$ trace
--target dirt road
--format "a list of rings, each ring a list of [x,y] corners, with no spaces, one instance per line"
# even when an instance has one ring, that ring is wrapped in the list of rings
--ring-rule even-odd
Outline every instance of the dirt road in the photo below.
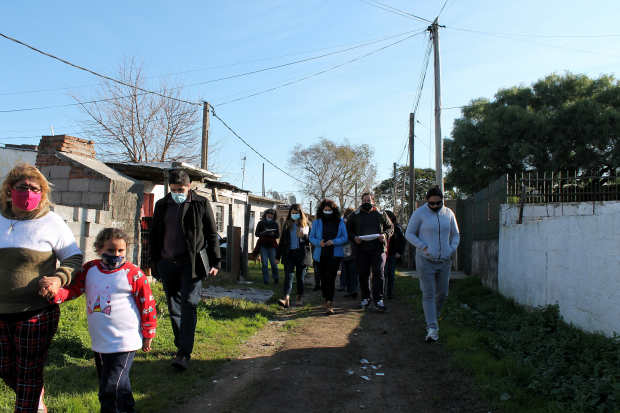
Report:
[[[439,343],[425,344],[423,316],[413,312],[403,297],[385,302],[391,310],[387,313],[357,309],[360,300],[343,298],[344,293],[336,293],[334,316],[323,315],[320,293],[310,293],[308,298],[314,305],[308,317],[298,319],[292,329],[285,328],[298,310],[294,306],[284,311],[264,329],[243,345],[241,358],[230,362],[218,375],[211,390],[176,407],[170,411],[191,413],[206,412],[351,412],[367,411],[376,412],[493,412],[486,403],[479,400],[473,391],[470,377],[449,365],[448,355]]]

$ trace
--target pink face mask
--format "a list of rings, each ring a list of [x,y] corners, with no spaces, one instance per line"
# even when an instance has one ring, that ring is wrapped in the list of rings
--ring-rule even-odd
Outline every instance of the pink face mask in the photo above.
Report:
[[[11,188],[11,199],[15,206],[22,210],[31,211],[37,208],[40,202],[42,193],[34,193],[30,191],[20,192],[15,190]]]

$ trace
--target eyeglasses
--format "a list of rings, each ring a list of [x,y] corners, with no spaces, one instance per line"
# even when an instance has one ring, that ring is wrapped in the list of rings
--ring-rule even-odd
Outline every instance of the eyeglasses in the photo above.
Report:
[[[19,192],[24,192],[28,191],[32,192],[36,194],[40,193],[42,191],[41,188],[34,187],[25,185],[20,185],[18,186],[12,186],[13,189]]]
[[[429,206],[438,206],[442,205],[443,201],[437,202],[429,202],[431,201],[428,202]]]

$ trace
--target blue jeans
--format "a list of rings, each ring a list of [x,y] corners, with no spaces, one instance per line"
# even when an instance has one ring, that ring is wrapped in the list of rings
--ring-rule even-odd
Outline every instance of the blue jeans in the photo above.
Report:
[[[285,296],[290,295],[292,289],[293,275],[296,274],[297,290],[297,295],[304,295],[304,271],[305,267],[303,264],[303,255],[299,251],[299,249],[289,250],[286,262],[284,265],[285,276],[283,290]]]
[[[387,288],[387,294],[392,296],[394,287],[395,277],[396,263],[397,259],[394,254],[387,257],[386,263],[384,268],[384,272],[386,280]]]
[[[135,356],[135,350],[130,352],[112,353],[105,353],[105,354],[94,352],[97,372],[100,381],[99,390],[99,397],[102,413],[112,413],[121,412],[135,413],[135,402],[132,393],[129,377],[129,372]]]
[[[171,320],[172,329],[174,336],[174,343],[178,350],[178,354],[185,356],[189,358],[193,350],[194,341],[197,322],[197,308],[201,295],[202,282],[200,278],[192,278],[190,260],[175,263],[162,258],[157,263],[157,267],[165,293]]]
[[[449,258],[443,262],[438,262],[429,260],[416,254],[416,267],[421,289],[423,293],[423,309],[427,325],[427,329],[438,329],[437,321],[440,317],[442,308],[448,296],[449,282],[449,278],[452,262]]]
[[[347,261],[343,260],[341,263],[341,281],[344,276],[345,281],[345,285],[348,293],[356,292],[358,285],[358,277],[356,268],[355,259]]]
[[[279,276],[278,269],[275,258],[276,253],[276,249],[272,247],[268,247],[262,244],[260,246],[260,253],[261,257],[262,269],[263,280],[265,283],[269,282],[269,269],[268,264],[272,265],[271,266],[272,274],[274,280],[278,280]]]

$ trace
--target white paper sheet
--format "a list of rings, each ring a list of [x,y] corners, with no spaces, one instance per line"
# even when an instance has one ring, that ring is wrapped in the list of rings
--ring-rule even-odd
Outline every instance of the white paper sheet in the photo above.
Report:
[[[373,240],[379,238],[381,234],[372,234],[370,235],[366,235],[360,236],[358,237],[364,241],[368,241]]]

